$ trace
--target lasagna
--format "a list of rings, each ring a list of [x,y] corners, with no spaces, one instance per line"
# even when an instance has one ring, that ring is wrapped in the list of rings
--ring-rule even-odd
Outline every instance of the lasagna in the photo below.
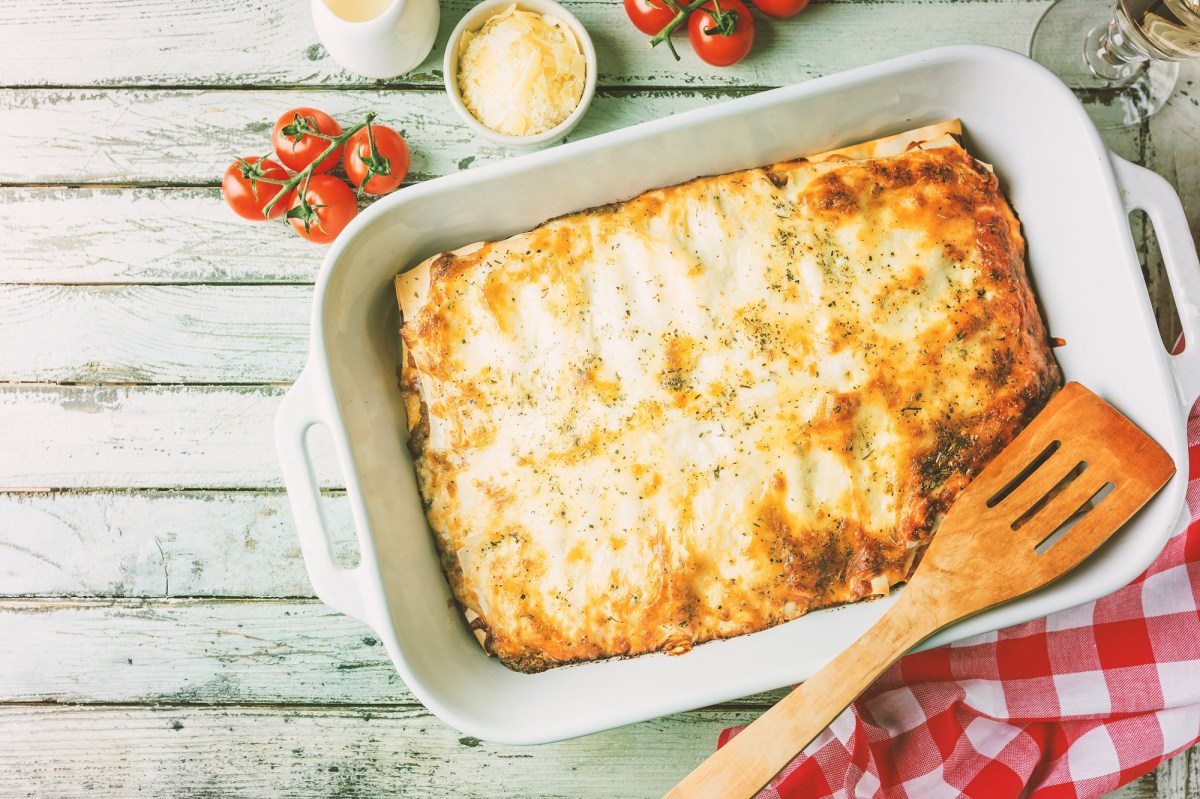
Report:
[[[820,608],[881,595],[906,579],[946,508],[971,479],[1033,416],[1062,382],[1024,265],[1024,239],[992,171],[960,147],[954,122],[850,148],[653,190],[629,200],[553,219],[524,234],[437,255],[396,277],[403,347],[401,380],[419,486],[452,593],[485,649],[513,669],[532,673],[567,663],[658,651],[679,654],[702,642],[758,631]]]

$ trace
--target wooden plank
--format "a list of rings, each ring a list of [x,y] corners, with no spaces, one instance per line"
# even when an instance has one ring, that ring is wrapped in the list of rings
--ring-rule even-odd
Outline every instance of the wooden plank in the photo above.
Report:
[[[0,453],[0,489],[105,488],[239,488],[281,487],[281,482],[273,435],[274,418],[284,387],[90,386],[52,386],[9,384],[0,386]],[[343,487],[327,435],[316,435],[311,443],[317,476],[325,488]]]
[[[380,113],[380,121],[401,130],[412,148],[410,181],[423,180],[522,153],[477,137],[464,126],[442,91],[322,91],[316,94],[276,90],[87,89],[0,90],[0,146],[23,156],[0,161],[0,184],[88,183],[218,185],[223,172],[234,157],[261,154],[269,150],[270,130],[278,115],[297,105],[313,103],[346,123],[360,119],[371,109]],[[727,91],[689,90],[616,92],[599,95],[571,140],[707,105],[730,96]]]
[[[228,491],[173,491],[127,492],[90,491],[86,492],[0,493],[0,596],[77,596],[154,597],[220,596],[312,597],[287,498],[282,492]],[[357,562],[357,546],[347,498],[339,492],[323,496],[324,510],[339,559],[349,566]]]
[[[312,290],[311,286],[42,286],[0,285],[0,318],[5,320],[5,345],[0,350],[0,382],[223,383],[291,383],[301,371],[308,352]]]
[[[0,669],[0,702],[125,703],[204,703],[415,704],[373,630],[317,601],[109,600],[8,600],[0,600],[0,627],[9,641],[20,641],[22,655]],[[784,693],[776,690],[729,704],[762,710]]]
[[[6,36],[0,51],[0,79],[8,86],[233,85],[377,86],[376,82],[343,71],[318,44],[306,4],[274,0],[257,3],[158,0],[136,5],[130,1],[98,4],[75,0],[56,3],[52,17],[34,0],[10,1],[0,5],[0,32],[21,30],[20,36]],[[959,1],[875,0],[867,10],[854,0],[816,1],[800,17],[774,22],[759,16],[756,49],[742,64],[721,70],[699,62],[685,42],[679,48],[683,61],[676,63],[664,47],[651,52],[647,38],[631,27],[619,3],[591,0],[569,4],[594,38],[602,85],[711,86],[780,85],[941,44],[979,42],[1024,51],[1030,32],[1047,4],[1045,0]],[[386,82],[388,86],[441,86],[441,57],[450,31],[473,2],[469,0],[442,1],[439,36],[429,57],[408,75]]]
[[[675,716],[570,741],[534,747],[498,746],[465,736],[418,709],[224,708],[89,708],[9,706],[0,708],[0,796],[77,797],[86,794],[212,798],[277,796],[518,797],[525,799],[639,799],[660,795],[713,749],[720,730],[754,715],[743,711],[705,711]]]
[[[660,795],[712,751],[721,729],[753,719],[756,710],[707,710],[673,716],[565,742],[533,747],[511,747],[487,743],[458,733],[419,708],[62,707],[9,705],[0,708],[0,796],[76,797],[86,793],[187,797],[336,796],[459,797],[543,799],[641,799]],[[1194,784],[1164,794],[1155,776],[1196,763],[1196,749],[1109,796],[1115,799],[1195,799]]]
[[[258,224],[237,219],[225,205],[217,188],[166,188],[138,189],[49,187],[32,189],[0,188],[0,229],[6,230],[4,258],[0,258],[0,283],[84,283],[313,282],[326,250],[301,239],[282,221]]]
[[[0,702],[78,702],[101,703],[151,702],[254,703],[415,703],[372,630],[314,600],[307,602],[165,600],[155,601],[33,601],[0,600],[0,625],[7,641],[21,641],[21,658],[9,658],[0,673]]]

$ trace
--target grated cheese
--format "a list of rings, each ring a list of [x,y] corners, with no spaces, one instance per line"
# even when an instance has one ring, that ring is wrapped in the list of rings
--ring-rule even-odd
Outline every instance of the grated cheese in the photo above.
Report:
[[[460,45],[458,86],[466,107],[481,123],[500,133],[521,136],[534,135],[549,130],[564,121],[580,103],[584,86],[585,59],[573,34],[563,21],[554,17],[521,10],[514,4],[490,19],[476,32],[465,32]]]

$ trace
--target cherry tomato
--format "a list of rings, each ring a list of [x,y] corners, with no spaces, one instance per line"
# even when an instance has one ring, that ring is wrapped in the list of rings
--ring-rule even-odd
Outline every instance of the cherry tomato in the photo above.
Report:
[[[787,18],[799,13],[808,5],[808,0],[753,0],[755,7],[766,16],[777,18]]]
[[[330,142],[307,131],[315,130],[327,136],[336,136],[342,133],[342,127],[327,114],[312,108],[302,107],[289,110],[280,117],[273,130],[272,141],[274,150],[280,161],[293,171],[300,171],[317,158],[328,146]],[[316,166],[314,172],[327,172],[334,168],[341,158],[343,148],[339,147]]]
[[[293,201],[288,213],[288,221],[302,237],[317,243],[331,243],[358,213],[357,201],[353,190],[343,181],[335,177],[321,174],[312,176],[302,198],[298,195]]]
[[[263,177],[273,180],[287,180],[288,174],[281,166],[273,161],[256,157],[246,157],[234,162],[225,171],[222,181],[222,194],[226,202],[233,211],[243,218],[255,221],[264,221],[269,218],[277,218],[286,211],[292,200],[293,194],[291,190],[272,206],[269,216],[264,215],[263,209],[278,193],[282,186],[258,180]]]
[[[648,35],[653,36],[661,32],[664,27],[674,19],[676,12],[672,10],[661,0],[624,0],[625,10],[630,20],[638,30]]]
[[[346,144],[344,167],[351,184],[368,194],[377,195],[387,194],[399,187],[407,173],[410,161],[409,149],[403,137],[393,129],[378,125],[370,125],[370,137],[366,127],[351,136]],[[373,157],[369,139],[374,138],[375,153]]]
[[[750,51],[754,38],[754,23],[746,6],[742,0],[714,0],[693,12],[688,19],[689,40],[694,50],[703,61],[714,66],[729,66],[743,59]],[[715,10],[715,3],[719,3],[719,10]]]

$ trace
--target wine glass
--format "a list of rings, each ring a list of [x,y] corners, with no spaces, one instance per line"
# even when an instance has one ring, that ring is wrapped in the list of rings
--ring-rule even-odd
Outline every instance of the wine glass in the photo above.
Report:
[[[1032,58],[1050,69],[1077,93],[1097,127],[1107,129],[1134,126],[1160,109],[1173,90],[1178,77],[1179,61],[1200,57],[1200,0],[1118,0],[1114,14],[1111,5],[1101,0],[1058,0],[1043,16],[1034,32],[1030,49]]]

